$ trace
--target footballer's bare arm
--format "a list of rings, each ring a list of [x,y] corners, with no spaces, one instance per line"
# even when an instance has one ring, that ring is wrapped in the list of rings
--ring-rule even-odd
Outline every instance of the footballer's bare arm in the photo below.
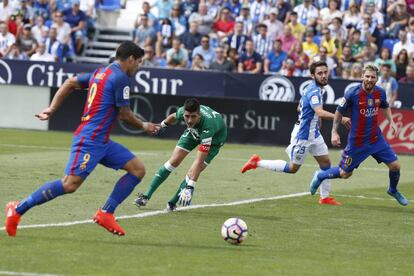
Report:
[[[154,124],[150,122],[144,122],[135,116],[135,115],[132,111],[128,106],[124,106],[119,108],[119,113],[118,115],[119,119],[134,126],[139,129],[143,129],[147,134],[153,135],[159,130],[159,126]]]

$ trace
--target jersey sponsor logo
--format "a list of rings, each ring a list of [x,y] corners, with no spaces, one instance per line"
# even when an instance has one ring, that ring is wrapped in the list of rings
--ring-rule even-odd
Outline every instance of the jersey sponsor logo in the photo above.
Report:
[[[371,108],[361,109],[359,110],[360,114],[366,117],[372,117],[377,115],[378,113],[379,108],[377,107],[369,107]]]
[[[344,107],[345,103],[346,105],[346,101],[345,97],[342,97],[339,102],[339,106],[342,107]]]
[[[327,104],[333,104],[335,101],[335,93],[333,89],[330,85],[327,85],[323,87],[322,93],[321,93],[324,100],[321,101]],[[307,80],[300,85],[299,90],[300,95],[303,96],[305,92],[306,92],[308,87],[313,81],[314,80]]]
[[[315,95],[311,97],[311,103],[314,105],[321,103],[319,101],[319,97]]]
[[[124,100],[128,100],[130,97],[130,88],[131,87],[127,86],[125,88],[124,86],[123,93],[123,98]]]
[[[8,64],[4,61],[0,59],[0,84],[10,84],[12,80],[12,73],[10,68]]]
[[[295,98],[295,89],[291,81],[282,76],[276,75],[275,76],[271,76],[265,79],[262,83],[259,89],[259,97],[261,100],[274,101],[278,101],[293,102]]]

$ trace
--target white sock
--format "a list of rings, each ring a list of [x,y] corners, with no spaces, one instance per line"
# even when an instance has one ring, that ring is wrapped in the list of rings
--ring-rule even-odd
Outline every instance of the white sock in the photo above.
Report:
[[[262,168],[278,172],[284,172],[284,169],[287,164],[287,162],[283,160],[260,160],[257,165]]]
[[[331,186],[330,179],[328,179],[324,180],[321,184],[320,189],[320,196],[321,198],[325,198],[329,197],[330,192],[331,188]]]

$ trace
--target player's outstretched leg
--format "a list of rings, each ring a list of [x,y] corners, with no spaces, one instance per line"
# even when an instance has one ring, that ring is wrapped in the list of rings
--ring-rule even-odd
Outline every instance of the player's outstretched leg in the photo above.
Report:
[[[125,235],[125,231],[120,227],[116,220],[114,216],[115,209],[131,194],[135,187],[139,184],[141,180],[137,176],[127,173],[119,179],[114,188],[112,192],[102,209],[98,210],[93,217],[93,221],[100,225],[112,233],[120,236]]]
[[[283,160],[261,160],[261,158],[256,154],[254,154],[242,168],[241,171],[243,173],[247,171],[252,169],[256,169],[258,167],[270,170],[277,172],[291,173],[295,173],[298,169],[295,169],[291,170],[289,163]]]
[[[174,211],[176,209],[176,205],[178,201],[180,192],[187,187],[188,184],[186,180],[183,180],[183,181],[180,185],[178,189],[174,195],[168,202],[167,207],[167,211]]]
[[[396,199],[398,203],[404,206],[408,205],[409,201],[397,190],[397,186],[399,181],[400,175],[400,171],[391,171],[390,169],[389,174],[389,178],[390,182],[389,184],[389,188],[387,192],[388,194]]]
[[[336,199],[332,197],[330,197],[331,185],[330,181],[329,179],[325,179],[325,180],[321,182],[320,189],[320,195],[319,204],[324,205],[334,205],[338,206],[342,205],[340,202],[336,201]],[[330,169],[330,166],[326,166],[328,167],[320,167],[322,171],[326,171],[326,170]]]
[[[315,172],[310,184],[310,191],[311,195],[314,195],[318,189],[321,183],[326,179],[330,179],[339,178],[340,176],[340,171],[339,167],[331,167],[330,169],[322,171],[319,171],[319,170]]]
[[[33,207],[37,205],[40,205],[53,199],[65,193],[61,178],[44,184],[37,190],[21,202],[14,201],[7,204],[6,211],[6,220],[5,225],[6,231],[10,237],[16,235],[18,223],[20,222],[20,217]]]
[[[261,160],[260,156],[256,154],[252,155],[245,165],[242,167],[241,172],[244,173],[249,170],[256,169],[259,161]]]

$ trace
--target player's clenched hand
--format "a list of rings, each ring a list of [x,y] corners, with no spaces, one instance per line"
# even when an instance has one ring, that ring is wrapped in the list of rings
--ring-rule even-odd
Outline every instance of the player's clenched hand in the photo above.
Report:
[[[348,129],[352,128],[351,127],[351,119],[347,117],[343,117],[341,121],[342,124]]]
[[[187,185],[185,189],[182,189],[180,193],[179,192],[179,197],[178,204],[181,206],[189,206],[191,203],[192,196],[194,192],[194,187],[192,186]]]
[[[154,135],[159,131],[160,127],[159,125],[152,123],[148,122],[144,122],[142,127],[145,132],[150,135]]]
[[[35,118],[36,117],[43,121],[46,120],[47,120],[51,117],[55,110],[52,108],[48,107],[46,108],[41,112],[37,114],[35,114]]]
[[[392,129],[393,133],[396,134],[397,134],[398,130],[398,128],[396,124],[395,125],[394,121],[391,121],[390,124],[390,129]]]
[[[156,134],[156,135],[160,135],[164,133],[167,129],[168,128],[168,124],[166,123],[164,122],[166,121],[163,121],[159,124],[158,124],[160,128],[159,129],[157,133]]]
[[[338,147],[341,145],[340,137],[338,133],[336,132],[332,132],[331,142],[333,146]]]

